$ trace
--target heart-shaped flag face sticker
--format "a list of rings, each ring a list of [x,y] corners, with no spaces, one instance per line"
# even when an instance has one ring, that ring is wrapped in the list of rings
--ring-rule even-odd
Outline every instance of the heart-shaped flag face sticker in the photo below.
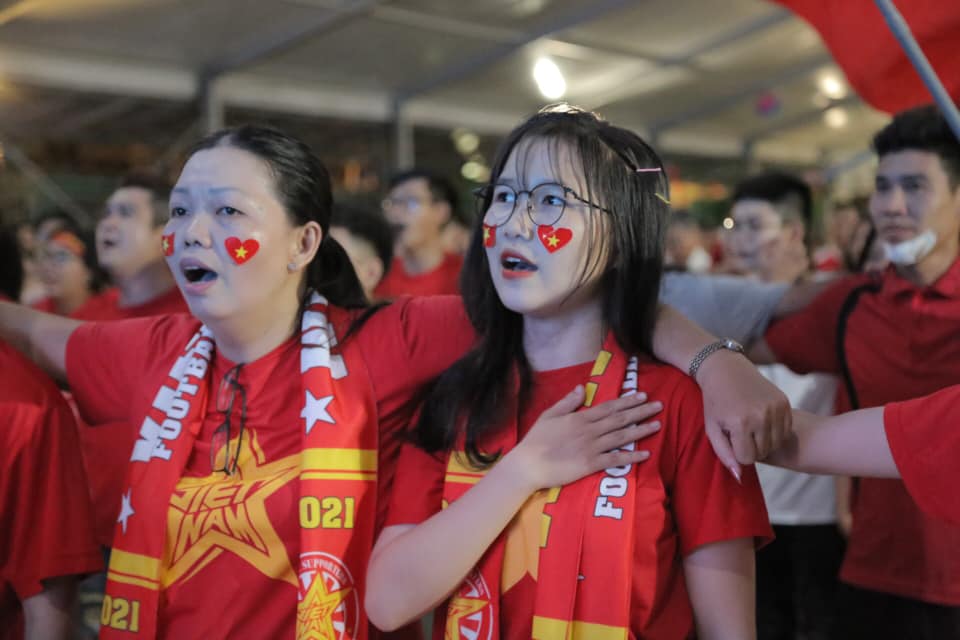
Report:
[[[163,235],[161,243],[163,254],[168,257],[174,253],[174,247],[175,233],[172,233],[168,235]]]
[[[237,237],[230,237],[225,240],[225,247],[231,257],[238,265],[243,264],[249,260],[256,254],[260,247],[259,242],[255,239],[249,239],[242,241]]]
[[[567,228],[555,228],[551,226],[542,225],[538,227],[538,236],[541,242],[548,252],[553,253],[562,248],[569,243],[573,236],[572,230]]]
[[[483,246],[489,248],[495,246],[496,242],[496,227],[483,224]]]

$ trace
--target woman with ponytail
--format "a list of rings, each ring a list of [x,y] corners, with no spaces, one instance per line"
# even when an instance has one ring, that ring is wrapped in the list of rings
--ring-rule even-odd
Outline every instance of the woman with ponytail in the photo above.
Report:
[[[402,431],[409,423],[415,394],[467,350],[475,336],[459,297],[407,298],[370,311],[344,250],[328,235],[331,213],[331,184],[326,169],[305,144],[274,129],[248,126],[216,132],[194,147],[173,190],[163,240],[164,254],[192,314],[100,323],[82,323],[0,302],[0,334],[34,354],[52,373],[67,380],[86,419],[92,423],[126,421],[137,429],[116,526],[100,629],[102,638],[366,638],[371,633],[362,607],[369,553],[383,519]],[[719,425],[733,430],[739,417],[783,410],[778,392],[768,393],[748,363],[718,355],[707,362]],[[688,361],[709,337],[666,313],[665,359]],[[614,417],[637,407],[631,402],[609,407]],[[743,420],[740,424],[781,426],[782,420]]]
[[[543,111],[517,127],[500,148],[489,185],[479,191],[481,232],[475,235],[463,269],[464,306],[479,335],[474,347],[441,375],[425,398],[413,441],[401,453],[391,505],[386,526],[375,547],[368,576],[367,607],[371,621],[380,628],[393,629],[436,607],[435,638],[568,638],[745,639],[754,638],[754,545],[772,535],[754,469],[748,467],[739,484],[712,453],[705,431],[700,391],[690,378],[653,358],[651,348],[668,207],[668,182],[659,156],[636,135],[585,112],[567,108]]]
[[[332,209],[331,183],[326,168],[304,143],[270,128],[246,126],[217,132],[196,144],[170,196],[170,217],[163,234],[163,252],[192,313],[104,323],[78,323],[8,305],[0,313],[0,324],[70,385],[84,417],[95,424],[125,420],[137,430],[118,511],[101,620],[101,638],[232,638],[369,637],[362,604],[366,566],[391,473],[398,446],[397,431],[408,424],[410,396],[470,344],[469,328],[456,299],[437,306],[407,299],[371,314],[345,251],[328,233]],[[445,341],[430,335],[428,318],[465,328]],[[415,357],[420,371],[398,371],[398,363]]]

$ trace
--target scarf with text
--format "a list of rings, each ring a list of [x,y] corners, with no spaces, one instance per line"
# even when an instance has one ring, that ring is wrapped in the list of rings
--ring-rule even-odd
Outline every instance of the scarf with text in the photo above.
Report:
[[[377,436],[374,398],[354,340],[340,347],[330,318],[345,318],[346,311],[329,306],[324,298],[314,292],[303,315],[300,339],[300,380],[303,396],[298,512],[300,529],[296,639],[330,637],[365,639],[369,629],[362,607],[366,568],[373,541],[377,493]],[[100,638],[156,637],[167,517],[172,497],[204,421],[215,347],[212,332],[202,326],[189,342],[156,395],[132,451],[121,512],[115,532],[101,621]]]
[[[624,640],[629,636],[636,465],[609,468],[560,488],[546,489],[540,526],[540,543],[532,637],[536,640],[575,640],[579,639]],[[454,640],[473,638],[491,639],[500,637],[500,596],[507,534],[501,533],[448,602],[446,609],[438,610],[433,637]],[[586,382],[585,408],[637,391],[638,358],[626,356],[609,334]],[[464,451],[455,451],[449,457],[443,492],[444,507],[461,496],[485,475],[466,463]],[[513,408],[508,419],[484,447],[488,451],[508,452],[518,442],[517,408]],[[633,450],[635,442],[622,448]]]

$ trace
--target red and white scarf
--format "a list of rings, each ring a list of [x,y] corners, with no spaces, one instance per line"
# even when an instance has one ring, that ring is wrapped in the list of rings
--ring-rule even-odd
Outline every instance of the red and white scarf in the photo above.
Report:
[[[339,638],[365,639],[369,632],[362,606],[366,568],[372,546],[376,513],[378,442],[374,396],[354,341],[339,346],[331,318],[340,319],[348,312],[329,306],[326,300],[314,292],[303,316],[300,340],[300,382],[303,392],[298,512],[300,525],[296,638],[327,637],[323,634],[335,628]],[[116,527],[101,622],[101,638],[156,637],[159,610],[161,570],[170,501],[203,424],[215,351],[213,335],[203,326],[189,342],[158,391],[133,449],[120,520]],[[325,504],[335,496],[338,505]],[[329,519],[331,507],[338,512]]]
[[[539,557],[532,636],[536,640],[625,640],[629,637],[637,472],[637,464],[607,469],[565,486],[549,490],[542,517],[542,540]],[[500,591],[507,534],[501,534],[436,618],[433,638],[494,640],[500,637]],[[638,357],[627,357],[609,334],[587,380],[584,408],[638,391]],[[449,457],[443,495],[445,506],[460,497],[485,474],[466,464],[463,451],[456,451]],[[518,442],[517,408],[484,446],[485,451],[508,451]],[[623,448],[633,449],[635,442]]]

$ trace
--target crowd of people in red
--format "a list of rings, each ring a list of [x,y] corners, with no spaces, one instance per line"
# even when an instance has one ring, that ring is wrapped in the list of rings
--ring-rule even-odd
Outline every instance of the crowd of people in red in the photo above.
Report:
[[[779,171],[750,176],[733,188],[720,273],[708,273],[719,252],[689,249],[690,216],[672,211],[664,161],[642,137],[586,111],[564,105],[545,108],[519,124],[503,141],[471,217],[451,183],[431,171],[409,170],[391,179],[380,211],[334,205],[329,172],[307,144],[275,128],[247,125],[218,131],[196,142],[173,185],[152,174],[128,174],[106,201],[92,231],[64,215],[47,217],[4,244],[0,326],[0,638],[70,638],[79,580],[106,571],[98,621],[100,638],[419,638],[427,616],[435,638],[960,639],[960,502],[955,491],[960,445],[951,410],[960,390],[960,144],[933,106],[904,110],[875,135],[876,187],[867,199],[835,206],[831,249],[814,252],[814,195],[801,178]]]

